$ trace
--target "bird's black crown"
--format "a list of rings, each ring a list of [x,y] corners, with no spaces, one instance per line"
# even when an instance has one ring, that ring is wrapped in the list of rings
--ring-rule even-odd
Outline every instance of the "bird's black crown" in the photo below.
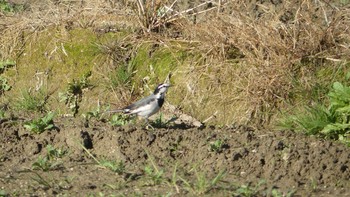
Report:
[[[161,85],[160,83],[154,91],[154,93],[155,95],[159,93],[161,89],[162,91],[163,88],[167,88],[171,85],[167,84],[163,84],[163,82]]]

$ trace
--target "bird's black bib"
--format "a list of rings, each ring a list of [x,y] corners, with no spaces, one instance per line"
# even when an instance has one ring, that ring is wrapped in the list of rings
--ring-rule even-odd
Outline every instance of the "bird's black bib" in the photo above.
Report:
[[[159,107],[163,107],[162,106],[164,102],[164,98],[160,98],[159,97],[158,102]]]

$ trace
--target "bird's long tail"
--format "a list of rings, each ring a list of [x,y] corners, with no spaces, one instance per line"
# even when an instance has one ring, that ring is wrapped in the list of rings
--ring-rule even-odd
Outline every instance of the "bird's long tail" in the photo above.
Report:
[[[110,110],[103,112],[106,113],[117,113],[126,112],[122,109],[117,109],[115,110]]]

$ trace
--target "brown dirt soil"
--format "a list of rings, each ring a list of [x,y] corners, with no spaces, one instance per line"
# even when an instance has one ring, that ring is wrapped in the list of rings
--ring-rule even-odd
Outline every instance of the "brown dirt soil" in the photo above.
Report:
[[[1,120],[0,142],[1,146],[0,159],[0,190],[14,196],[50,196],[54,195],[93,196],[103,195],[130,196],[150,196],[171,194],[171,196],[194,196],[198,195],[217,196],[273,196],[273,190],[278,191],[280,195],[309,196],[310,194],[324,196],[350,196],[350,153],[349,148],[339,143],[322,140],[287,131],[269,131],[255,130],[246,127],[224,128],[206,127],[202,129],[173,126],[148,131],[132,125],[120,127],[112,127],[109,123],[97,122],[91,122],[87,125],[75,119],[62,118],[55,122],[56,128],[39,134],[30,134],[16,121]],[[69,151],[62,158],[50,159],[51,163],[56,163],[47,171],[33,169],[32,165],[40,157],[44,158],[47,154],[47,144],[60,149]],[[126,170],[118,174],[99,165],[82,147],[83,146],[100,161],[104,159],[111,161],[124,161]],[[146,173],[145,166],[154,166],[157,170],[165,172],[159,182]],[[224,177],[214,184],[209,184],[219,173],[225,171]],[[211,144],[218,140],[223,141],[222,145],[216,152]],[[205,184],[201,184],[200,177],[206,180]]]

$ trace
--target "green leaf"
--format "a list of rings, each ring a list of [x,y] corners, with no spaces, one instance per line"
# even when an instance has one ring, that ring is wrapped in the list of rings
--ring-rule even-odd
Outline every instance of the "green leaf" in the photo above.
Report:
[[[68,98],[67,94],[65,93],[59,92],[59,102],[66,102]]]
[[[350,114],[350,105],[336,109],[336,112],[341,113]]]
[[[55,115],[55,113],[53,112],[49,112],[47,115],[42,118],[42,119],[44,123],[48,123],[52,121]]]
[[[55,125],[51,124],[47,126],[46,125],[45,130],[49,130],[53,128],[54,126]]]
[[[27,130],[32,130],[33,126],[29,123],[25,123],[24,126],[24,128],[29,129]]]
[[[325,134],[335,133],[339,133],[339,131],[345,131],[346,129],[350,129],[350,124],[334,123],[333,124],[329,124],[323,128],[324,129],[319,132]]]
[[[347,72],[346,77],[345,75],[346,80],[349,80],[350,78],[350,72]]]
[[[339,82],[334,82],[333,87],[335,90],[340,90],[340,91],[344,88],[342,84]]]

